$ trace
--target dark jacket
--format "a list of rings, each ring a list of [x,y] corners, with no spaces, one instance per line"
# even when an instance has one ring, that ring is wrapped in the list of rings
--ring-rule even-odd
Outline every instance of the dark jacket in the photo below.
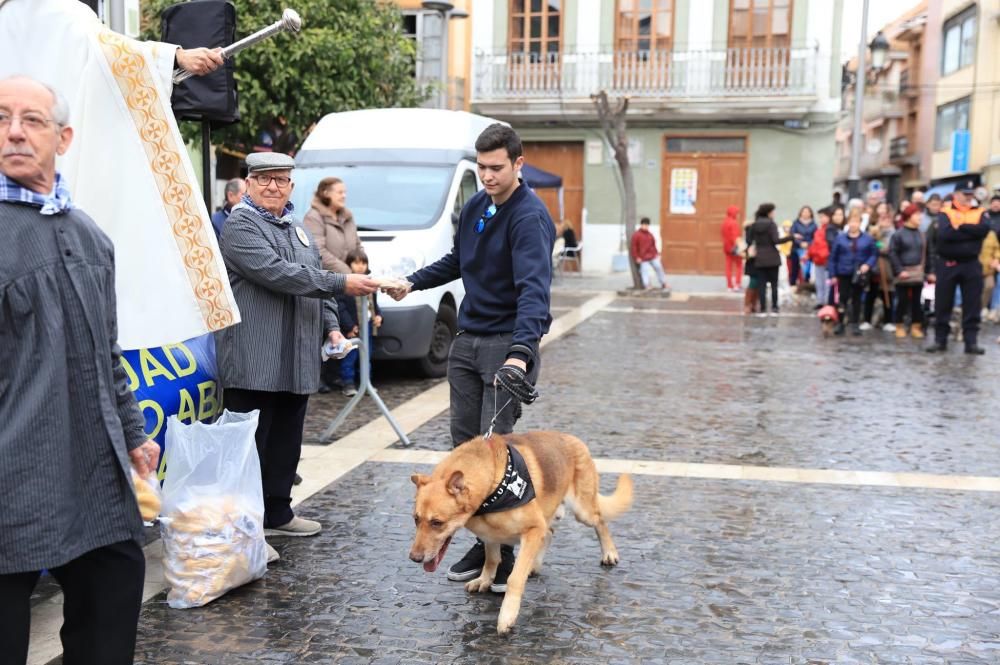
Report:
[[[777,249],[777,245],[792,241],[791,235],[780,239],[777,226],[773,220],[767,217],[758,217],[751,227],[750,235],[756,248],[755,268],[771,268],[780,266],[782,257]]]
[[[518,357],[530,363],[537,354],[541,337],[548,331],[550,323],[551,256],[555,240],[555,227],[544,204],[526,185],[517,188],[510,197],[483,226],[480,234],[474,229],[492,202],[485,189],[472,196],[461,211],[452,249],[446,256],[407,277],[415,290],[432,288],[461,277],[466,290],[459,314],[459,329],[478,335],[513,333],[508,357]]]
[[[987,209],[983,213],[983,220],[998,236],[1000,239],[1000,212],[995,213]]]
[[[991,228],[980,219],[980,223],[964,224],[957,227],[953,227],[947,212],[942,210],[932,224],[928,236],[931,272],[936,273],[943,261],[954,261],[962,263],[972,261],[978,261],[983,240]],[[964,211],[968,214],[972,211]]]
[[[338,308],[338,318],[341,332],[346,335],[354,330],[354,328],[360,326],[360,297],[356,297],[344,294],[336,296]],[[369,296],[370,308],[375,313],[370,313],[370,321],[376,315],[381,316],[382,313],[377,301],[377,291]]]
[[[892,265],[893,275],[898,275],[905,266],[924,265],[926,257],[925,247],[926,240],[918,228],[914,229],[905,226],[894,232],[889,245],[889,259]]]
[[[802,240],[794,240],[793,250],[797,256],[805,252],[799,245],[802,241],[810,245],[812,244],[817,228],[815,221],[811,220],[807,223],[798,219],[792,224],[791,233],[793,237],[797,234],[803,236]]]
[[[82,210],[74,209],[57,215],[42,215],[38,206],[2,202],[0,208],[4,242],[0,249],[0,498],[0,576],[60,566],[92,550],[128,539],[142,540],[143,529],[130,479],[131,463],[127,453],[145,442],[144,419],[133,395],[117,341],[114,253],[112,242]]]
[[[825,226],[825,235],[828,247],[832,250],[838,236],[844,231],[843,227],[839,227],[831,222]]]
[[[870,268],[874,268],[877,260],[877,253],[874,240],[870,235],[862,232],[857,238],[851,238],[846,232],[839,235],[831,249],[829,269],[834,276],[843,277],[851,276],[859,269],[862,264],[868,264]]]
[[[231,208],[228,204],[211,215],[211,220],[217,239],[221,239],[221,233],[226,221],[231,213]]]
[[[339,329],[334,296],[345,292],[346,275],[323,271],[315,241],[309,241],[304,227],[289,214],[280,219],[270,218],[247,203],[247,196],[233,210],[224,227],[220,245],[235,299],[240,309],[243,323],[215,332],[219,381],[223,387],[272,392],[288,392],[304,395],[315,393],[320,385],[320,349],[329,332]]]

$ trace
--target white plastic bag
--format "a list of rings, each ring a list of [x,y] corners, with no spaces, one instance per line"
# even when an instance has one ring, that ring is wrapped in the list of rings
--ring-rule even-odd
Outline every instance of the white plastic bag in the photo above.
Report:
[[[263,503],[260,466],[255,440],[259,410],[248,413],[225,412],[214,424],[197,423],[186,425],[173,416],[169,418],[166,440],[167,464],[160,521],[164,550],[165,576],[170,585],[167,604],[178,609],[203,606],[232,589],[263,576],[266,572],[267,556],[263,530]]]
[[[145,478],[140,477],[133,467],[131,473],[135,492],[142,519],[146,525],[150,525],[156,520],[161,508],[161,490],[155,469]]]

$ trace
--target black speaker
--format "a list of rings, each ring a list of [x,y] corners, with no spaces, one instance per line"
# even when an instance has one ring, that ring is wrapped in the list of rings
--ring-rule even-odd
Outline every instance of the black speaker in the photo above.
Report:
[[[213,48],[229,46],[235,40],[236,22],[236,12],[233,3],[223,0],[194,0],[170,6],[162,12],[162,41],[187,49],[199,47]],[[215,128],[240,121],[238,99],[234,76],[235,66],[233,59],[227,59],[222,67],[210,74],[203,76],[193,76],[174,86],[171,103],[175,115],[178,119],[209,120]]]

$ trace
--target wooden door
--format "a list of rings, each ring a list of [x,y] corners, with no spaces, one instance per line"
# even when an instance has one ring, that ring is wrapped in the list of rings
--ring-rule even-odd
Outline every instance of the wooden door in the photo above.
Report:
[[[722,250],[721,227],[728,205],[739,206],[741,220],[746,217],[746,137],[677,137],[667,139],[663,162],[660,226],[663,264],[667,272],[693,274],[723,274],[724,258]],[[698,147],[710,148],[714,152],[699,152]]]
[[[583,156],[584,147],[582,142],[525,142],[523,145],[525,162],[537,168],[560,176],[563,180],[564,218],[571,220],[578,241],[583,241],[582,228],[584,165]],[[556,224],[560,223],[558,190],[554,189],[536,189],[536,193],[546,205],[553,220]]]

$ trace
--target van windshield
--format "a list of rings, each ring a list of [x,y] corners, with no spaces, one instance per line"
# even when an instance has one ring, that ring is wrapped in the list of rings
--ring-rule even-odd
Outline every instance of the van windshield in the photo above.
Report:
[[[295,188],[292,198],[299,220],[308,212],[318,183],[322,178],[331,176],[340,178],[346,185],[346,206],[352,213],[359,229],[374,230],[395,230],[429,228],[439,219],[451,183],[454,167],[422,164],[344,164],[303,167],[294,171]]]

